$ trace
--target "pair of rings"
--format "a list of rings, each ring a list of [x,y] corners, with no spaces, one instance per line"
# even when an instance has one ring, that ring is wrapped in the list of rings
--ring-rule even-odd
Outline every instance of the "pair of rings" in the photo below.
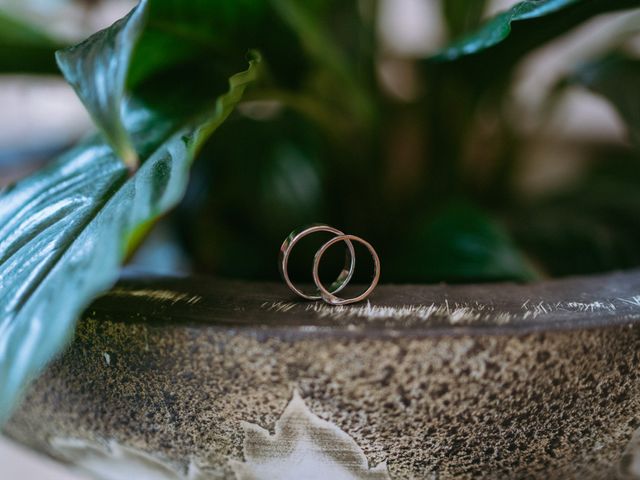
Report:
[[[279,260],[279,270],[287,286],[295,293],[303,298],[310,300],[323,300],[332,305],[344,305],[358,302],[366,298],[375,288],[380,278],[380,263],[378,255],[372,245],[363,239],[354,235],[345,234],[341,231],[325,224],[315,224],[293,231],[284,241],[280,249]],[[303,238],[317,232],[327,232],[335,235],[318,249],[314,256],[312,272],[313,278],[317,291],[312,294],[306,293],[294,285],[289,276],[288,265],[290,254],[294,246]],[[350,281],[355,270],[355,250],[352,242],[357,242],[365,246],[372,256],[374,267],[373,278],[367,289],[361,294],[355,297],[342,298],[335,295],[345,288]],[[333,245],[341,241],[345,242],[347,247],[344,266],[337,278],[327,289],[319,278],[319,266],[325,252]]]

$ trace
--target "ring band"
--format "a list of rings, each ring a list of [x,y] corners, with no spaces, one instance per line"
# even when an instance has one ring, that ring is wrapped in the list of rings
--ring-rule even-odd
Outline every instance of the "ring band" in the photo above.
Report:
[[[293,248],[300,240],[306,236],[316,232],[328,232],[338,236],[337,238],[345,236],[343,232],[325,224],[313,224],[296,230],[295,230],[287,237],[281,246],[279,256],[279,266],[280,272],[285,282],[292,291],[304,298],[310,300],[316,300],[323,299],[324,295],[323,291],[330,295],[337,293],[343,289],[350,281],[354,272],[355,266],[355,253],[353,245],[349,239],[344,240],[347,245],[348,250],[345,257],[345,265],[335,281],[331,285],[328,290],[323,285],[321,289],[318,282],[315,283],[318,288],[318,293],[314,295],[306,294],[296,287],[290,279],[288,271],[288,262],[290,254]],[[314,262],[314,273],[317,269]]]
[[[321,294],[322,299],[326,302],[333,305],[344,305],[358,302],[366,298],[375,289],[380,277],[380,263],[378,255],[372,245],[363,239],[354,235],[337,234],[337,236],[327,241],[316,253],[314,257],[313,268],[313,276],[314,282]],[[358,296],[351,298],[344,299],[334,295],[337,291],[332,292],[325,288],[319,277],[319,268],[320,262],[324,254],[331,246],[340,241],[344,241],[349,245],[353,241],[360,243],[368,249],[372,257],[374,264],[374,273],[372,282],[366,290]],[[352,252],[352,259],[354,257]]]

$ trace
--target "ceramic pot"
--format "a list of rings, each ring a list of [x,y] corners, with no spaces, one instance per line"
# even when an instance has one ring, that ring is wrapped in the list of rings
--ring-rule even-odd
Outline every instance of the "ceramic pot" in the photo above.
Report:
[[[368,303],[342,307],[297,301],[282,285],[223,281],[204,278],[128,278],[91,306],[80,321],[73,344],[35,382],[6,427],[6,434],[26,445],[106,479],[279,479],[636,478],[640,469],[640,443],[633,434],[640,425],[640,271],[558,280],[528,285],[502,284],[451,286],[380,286]]]

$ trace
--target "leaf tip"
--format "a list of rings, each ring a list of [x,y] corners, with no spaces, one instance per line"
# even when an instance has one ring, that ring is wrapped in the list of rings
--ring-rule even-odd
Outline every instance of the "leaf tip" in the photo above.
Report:
[[[132,148],[128,148],[121,151],[120,157],[122,161],[129,171],[129,175],[133,175],[138,169],[139,165],[139,157],[136,151]]]

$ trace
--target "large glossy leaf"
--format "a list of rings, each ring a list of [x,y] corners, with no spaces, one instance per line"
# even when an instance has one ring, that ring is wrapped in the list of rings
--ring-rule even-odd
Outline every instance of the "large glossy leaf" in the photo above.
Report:
[[[476,32],[450,45],[439,54],[444,59],[452,60],[465,55],[473,54],[493,46],[503,41],[511,34],[514,23],[542,17],[557,12],[580,2],[582,0],[548,0],[544,1],[534,0],[526,0],[515,5],[510,9],[497,15],[485,24]]]
[[[144,0],[128,16],[120,20],[110,27],[94,35],[84,42],[65,50],[58,52],[57,57],[60,67],[67,81],[73,86],[90,113],[95,123],[102,131],[117,153],[129,168],[136,168],[138,163],[137,152],[124,124],[125,92],[127,78],[130,68],[132,53],[143,30],[148,10],[148,2]]]
[[[5,419],[27,379],[34,375],[63,345],[73,330],[76,317],[94,296],[109,287],[116,279],[119,266],[130,246],[153,220],[177,203],[185,190],[191,162],[205,140],[227,116],[240,99],[245,88],[257,75],[257,58],[251,60],[249,70],[224,78],[212,68],[206,72],[212,75],[202,80],[211,86],[208,96],[199,96],[199,107],[181,111],[179,115],[169,115],[169,104],[158,101],[146,103],[126,89],[128,61],[132,46],[144,31],[149,2],[142,2],[128,17],[60,57],[72,81],[82,74],[88,81],[75,84],[104,130],[119,124],[128,146],[136,153],[140,167],[133,175],[111,146],[121,140],[110,129],[109,143],[100,135],[79,145],[46,169],[0,193],[0,420]],[[107,68],[108,54],[123,61],[123,66]],[[216,57],[212,54],[206,60],[215,65]],[[167,103],[174,100],[167,93]]]
[[[36,27],[15,16],[0,10],[0,73],[59,73],[55,64],[54,52],[63,46],[60,42],[56,41]]]
[[[608,99],[619,112],[627,124],[630,135],[636,146],[640,148],[640,60],[621,53],[606,56],[606,57],[594,60],[580,67],[571,78],[571,81],[585,86]]]
[[[121,107],[126,101],[128,93],[144,98],[149,103],[160,107],[168,116],[175,117],[187,114],[201,103],[218,85],[211,85],[211,79],[220,78],[226,73],[237,70],[242,59],[248,50],[258,47],[267,60],[270,74],[277,79],[285,78],[289,81],[303,71],[295,35],[284,26],[266,0],[220,0],[216,1],[196,0],[187,3],[177,0],[142,0],[139,6],[128,17],[76,47],[58,53],[58,61],[65,76],[73,86],[98,126],[130,168],[134,169],[137,163],[137,152],[123,124]],[[89,68],[100,75],[87,75]]]
[[[509,64],[518,59],[526,52],[564,33],[571,28],[589,18],[601,13],[640,6],[640,1],[636,0],[525,0],[515,5],[510,9],[495,16],[475,32],[455,42],[440,52],[434,59],[441,60],[455,60],[469,55],[478,54],[490,49],[494,50],[498,63]]]

